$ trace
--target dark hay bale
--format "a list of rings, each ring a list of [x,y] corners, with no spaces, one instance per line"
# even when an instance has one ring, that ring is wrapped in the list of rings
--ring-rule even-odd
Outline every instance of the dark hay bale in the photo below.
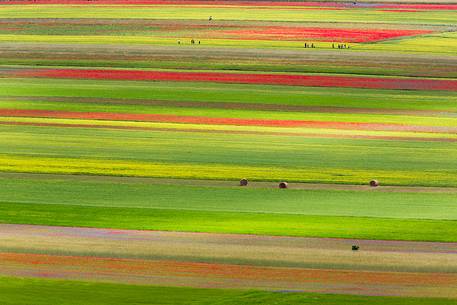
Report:
[[[240,180],[240,184],[238,185],[243,186],[247,186],[248,184],[248,180],[244,178]]]
[[[355,245],[352,245],[352,251],[358,251],[359,250],[359,246]]]
[[[279,188],[282,189],[287,189],[288,187],[288,183],[286,182],[280,182],[279,184]]]
[[[370,182],[370,186],[373,187],[378,187],[379,186],[379,182],[376,180],[371,180]]]

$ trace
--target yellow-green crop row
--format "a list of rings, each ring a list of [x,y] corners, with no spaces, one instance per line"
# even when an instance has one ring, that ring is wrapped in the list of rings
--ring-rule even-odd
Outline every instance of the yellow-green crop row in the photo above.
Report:
[[[353,184],[365,184],[374,177],[389,185],[457,186],[457,172],[413,171],[385,170],[364,170],[337,168],[296,168],[245,166],[214,164],[173,163],[157,162],[153,163],[100,159],[70,158],[54,158],[34,156],[0,155],[0,171],[9,172],[98,175],[144,177],[198,179],[235,180],[245,177],[254,180],[274,181],[279,180],[309,182]]]
[[[457,11],[434,11],[400,12],[392,11],[388,12],[371,8],[362,8],[346,10],[305,9],[289,7],[281,8],[275,7],[237,6],[169,5],[149,6],[99,5],[5,5],[0,8],[0,18],[57,18],[88,18],[163,19],[203,20],[207,21],[209,16],[213,16],[213,21],[224,20],[284,21],[317,22],[325,20],[332,22],[371,23],[422,24],[457,24]]]
[[[359,49],[368,50],[385,51],[412,52],[422,52],[431,53],[435,52],[442,53],[449,53],[449,55],[456,55],[457,43],[457,32],[449,32],[447,33],[442,33],[438,34],[414,37],[408,37],[406,38],[371,44],[362,44],[356,47]]]

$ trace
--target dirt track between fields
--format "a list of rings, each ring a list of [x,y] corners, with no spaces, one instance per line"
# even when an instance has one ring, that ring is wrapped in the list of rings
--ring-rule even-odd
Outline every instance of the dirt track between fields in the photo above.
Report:
[[[439,243],[326,239],[195,233],[140,231],[19,225],[0,225],[0,274],[5,275],[93,280],[145,284],[200,287],[280,289],[320,292],[374,295],[389,295],[457,298],[457,243]],[[351,251],[351,244],[360,244],[360,251]]]

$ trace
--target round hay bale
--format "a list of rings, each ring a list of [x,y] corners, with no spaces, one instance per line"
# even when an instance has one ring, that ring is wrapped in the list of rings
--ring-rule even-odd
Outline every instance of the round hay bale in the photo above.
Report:
[[[288,183],[286,182],[280,182],[279,184],[279,188],[282,189],[287,189],[288,187]]]
[[[379,186],[379,182],[376,180],[371,180],[369,184],[370,184],[371,187],[378,187]]]
[[[240,180],[240,184],[238,185],[243,186],[247,186],[248,184],[248,180],[244,178]]]

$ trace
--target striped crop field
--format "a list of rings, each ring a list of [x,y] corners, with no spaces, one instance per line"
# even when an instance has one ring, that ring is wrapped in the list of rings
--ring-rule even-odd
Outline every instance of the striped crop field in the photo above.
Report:
[[[0,305],[116,305],[137,304],[178,305],[240,304],[381,305],[457,305],[457,5],[451,1],[433,0],[297,1],[267,0],[0,0]]]

